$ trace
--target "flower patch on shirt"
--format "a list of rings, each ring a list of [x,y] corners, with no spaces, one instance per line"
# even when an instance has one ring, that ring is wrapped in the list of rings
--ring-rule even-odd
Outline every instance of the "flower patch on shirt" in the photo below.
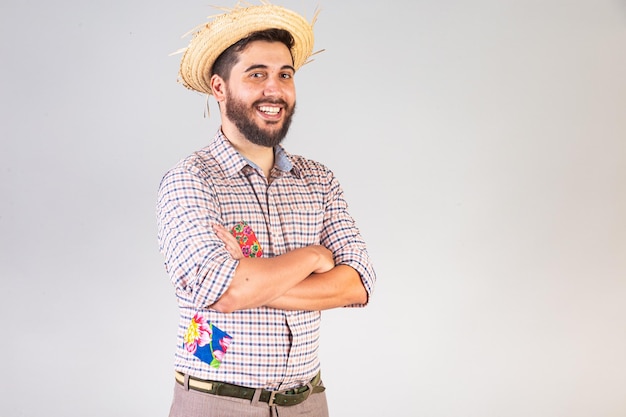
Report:
[[[258,258],[262,256],[263,252],[260,244],[251,227],[244,221],[240,222],[232,228],[231,232],[238,242],[244,256],[252,258]]]
[[[232,339],[228,334],[212,324],[207,322],[205,318],[196,313],[191,320],[184,337],[183,345],[186,350],[204,362],[217,369],[221,364]]]

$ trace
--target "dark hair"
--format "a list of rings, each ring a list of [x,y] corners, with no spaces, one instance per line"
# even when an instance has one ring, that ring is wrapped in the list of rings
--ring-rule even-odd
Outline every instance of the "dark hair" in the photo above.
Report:
[[[232,45],[219,55],[215,61],[211,69],[211,75],[216,74],[227,81],[229,78],[232,67],[238,62],[240,53],[251,43],[257,41],[279,42],[284,44],[291,51],[294,44],[293,36],[287,30],[274,28],[254,32]]]

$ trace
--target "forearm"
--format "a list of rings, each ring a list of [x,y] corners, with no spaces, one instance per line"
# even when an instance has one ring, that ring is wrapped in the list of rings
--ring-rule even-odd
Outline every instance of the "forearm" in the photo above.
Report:
[[[226,292],[210,307],[221,312],[229,312],[262,306],[280,296],[304,280],[314,272],[322,270],[327,271],[333,266],[329,256],[325,255],[326,249],[320,246],[310,246],[297,249],[277,257],[269,258],[241,258],[238,265],[233,278]]]
[[[338,265],[328,272],[317,274],[313,274],[290,289],[265,305],[269,307],[288,310],[325,310],[355,304],[366,304],[368,295],[357,271],[346,265]]]

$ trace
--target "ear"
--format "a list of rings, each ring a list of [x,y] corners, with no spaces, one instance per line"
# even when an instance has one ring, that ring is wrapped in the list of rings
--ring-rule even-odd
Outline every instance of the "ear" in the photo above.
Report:
[[[225,82],[218,74],[213,74],[210,80],[210,84],[211,90],[216,100],[219,102],[223,101],[225,97]]]

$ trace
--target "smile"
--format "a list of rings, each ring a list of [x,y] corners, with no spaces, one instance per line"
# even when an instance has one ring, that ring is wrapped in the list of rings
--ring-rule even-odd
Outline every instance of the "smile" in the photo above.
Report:
[[[269,115],[276,115],[280,112],[281,108],[280,107],[266,106],[259,106],[258,110]]]

